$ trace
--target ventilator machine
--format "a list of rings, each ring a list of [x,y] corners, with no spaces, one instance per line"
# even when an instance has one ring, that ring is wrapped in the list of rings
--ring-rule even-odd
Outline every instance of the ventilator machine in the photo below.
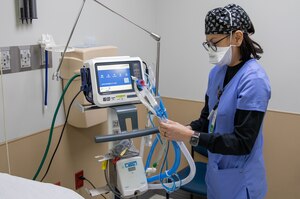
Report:
[[[96,157],[99,162],[101,162],[109,189],[114,193],[116,198],[129,198],[136,197],[151,189],[164,189],[169,193],[175,191],[181,186],[191,181],[195,174],[195,164],[188,150],[183,142],[168,141],[161,137],[158,132],[158,128],[154,126],[153,117],[155,116],[163,122],[167,122],[167,113],[163,103],[160,97],[155,95],[155,81],[152,70],[138,57],[117,56],[113,57],[102,57],[91,59],[86,61],[80,71],[82,85],[81,88],[87,100],[92,103],[101,108],[108,107],[108,134],[94,137],[96,143],[110,142],[108,150],[106,154],[102,154]],[[137,120],[137,111],[135,104],[142,102],[149,112],[148,117],[148,121],[149,127],[144,129],[138,129]],[[183,153],[190,166],[190,174],[184,179],[180,179],[176,173],[180,164],[181,152]],[[170,144],[174,147],[175,159],[172,166],[166,162]],[[142,137],[140,150],[136,149],[131,139],[137,137]],[[150,146],[150,151],[147,158],[145,166],[143,160],[144,147]],[[95,196],[104,192],[103,188],[90,190],[90,195]],[[130,117],[132,124],[132,131],[128,132],[126,121]],[[160,149],[153,162],[152,156],[156,148]],[[155,137],[153,143],[151,138],[154,133]]]

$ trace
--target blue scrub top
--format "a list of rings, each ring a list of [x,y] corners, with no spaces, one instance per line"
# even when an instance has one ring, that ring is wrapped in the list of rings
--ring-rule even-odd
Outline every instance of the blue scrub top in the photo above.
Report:
[[[234,132],[234,120],[236,109],[266,112],[269,100],[271,96],[271,92],[269,80],[265,72],[256,59],[250,59],[244,65],[224,88],[223,84],[226,72],[227,66],[216,66],[210,71],[207,93],[209,100],[209,111],[211,111],[218,101],[218,93],[223,87],[223,92],[219,102],[215,124],[214,133],[225,134]],[[208,195],[208,199],[259,199],[264,198],[267,190],[267,186],[263,156],[263,136],[262,132],[263,126],[261,126],[258,136],[250,154],[246,155],[223,155],[209,152],[206,179]]]

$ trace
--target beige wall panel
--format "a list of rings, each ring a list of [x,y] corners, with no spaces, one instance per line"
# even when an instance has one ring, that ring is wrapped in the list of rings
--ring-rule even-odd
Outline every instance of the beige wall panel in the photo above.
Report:
[[[266,167],[268,183],[268,192],[267,199],[280,199],[284,198],[291,199],[296,199],[300,198],[300,154],[299,156],[300,148],[300,115],[284,113],[269,111],[265,117],[264,136],[264,155]]]

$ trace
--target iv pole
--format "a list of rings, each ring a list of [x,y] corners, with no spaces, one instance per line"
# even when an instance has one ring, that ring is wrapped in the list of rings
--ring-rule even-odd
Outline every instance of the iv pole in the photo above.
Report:
[[[60,68],[61,68],[64,57],[69,45],[69,44],[74,32],[80,17],[83,9],[86,2],[86,0],[83,0],[82,5],[79,12],[75,22],[72,29],[66,45],[62,54],[62,56],[58,67],[54,74],[53,73],[52,79],[54,80],[56,77],[57,82],[60,78]]]
[[[159,78],[159,72],[160,54],[160,41],[161,37],[158,35],[140,26],[122,15],[113,10],[97,0],[93,0],[97,3],[108,10],[124,19],[135,26],[149,34],[157,43],[157,50],[156,61],[156,65],[155,88],[155,96],[158,96]]]
[[[160,41],[161,37],[158,35],[140,26],[122,15],[111,9],[102,3],[97,0],[93,0],[97,3],[108,10],[124,19],[135,26],[147,33],[157,42],[157,46],[156,63],[156,69],[155,80],[156,78],[155,85],[155,96],[158,96],[159,80],[159,73],[160,53]],[[53,75],[52,79],[54,79],[59,80],[60,76],[59,74],[62,63],[66,52],[73,34],[76,27],[81,14],[86,1],[87,0],[83,0],[83,2],[81,8],[77,17],[74,25],[71,32],[66,45],[63,54],[62,52],[62,57],[60,61],[59,65],[56,71]]]

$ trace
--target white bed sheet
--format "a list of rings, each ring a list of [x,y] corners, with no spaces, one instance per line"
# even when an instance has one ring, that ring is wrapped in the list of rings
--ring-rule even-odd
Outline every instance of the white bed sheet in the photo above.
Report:
[[[70,189],[59,186],[53,184],[40,182],[27,179],[15,176],[10,175],[5,173],[0,173],[0,199],[85,199],[74,191]]]

